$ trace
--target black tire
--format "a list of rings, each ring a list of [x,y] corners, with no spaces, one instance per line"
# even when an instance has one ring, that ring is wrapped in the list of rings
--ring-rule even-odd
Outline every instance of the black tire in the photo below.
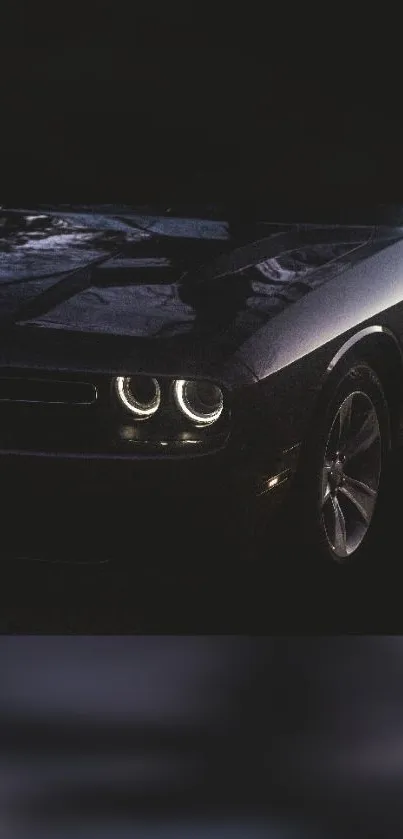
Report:
[[[290,498],[290,511],[295,523],[293,542],[295,559],[304,551],[303,565],[309,557],[311,567],[327,569],[333,567],[356,568],[364,558],[369,563],[371,555],[371,545],[378,530],[379,504],[384,489],[385,471],[391,444],[390,413],[381,382],[373,369],[363,360],[350,356],[349,360],[338,366],[325,386],[320,398],[308,437],[302,445],[299,464]],[[337,446],[348,452],[349,462],[340,465],[339,456],[325,460],[343,425],[348,405],[351,412],[359,410],[363,419],[368,407],[368,420],[358,420],[366,423],[365,434],[371,427],[374,441],[367,449],[353,455],[354,425],[350,426],[351,441],[349,449],[339,438]],[[377,494],[372,498],[368,495],[368,506],[374,508],[365,511],[369,521],[360,520],[361,514],[346,494],[351,486],[354,457],[357,471],[357,463],[361,462],[361,469],[374,470],[368,483]],[[351,534],[349,543],[347,521],[351,524]],[[340,556],[342,549],[349,550],[348,555]],[[344,504],[344,513],[340,517],[340,508]],[[379,451],[379,465],[374,468]],[[355,493],[358,486],[355,474]]]

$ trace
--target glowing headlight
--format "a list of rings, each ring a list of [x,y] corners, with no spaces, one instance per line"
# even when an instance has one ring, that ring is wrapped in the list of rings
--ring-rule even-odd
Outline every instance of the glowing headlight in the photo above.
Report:
[[[175,401],[180,409],[189,419],[198,424],[210,424],[215,422],[220,416],[223,410],[223,395],[220,388],[210,383],[184,380],[176,380],[174,388]]]
[[[160,388],[157,379],[145,376],[133,376],[131,377],[117,377],[115,381],[115,385],[117,393],[122,403],[139,419],[146,419],[154,415],[160,406],[161,398]]]

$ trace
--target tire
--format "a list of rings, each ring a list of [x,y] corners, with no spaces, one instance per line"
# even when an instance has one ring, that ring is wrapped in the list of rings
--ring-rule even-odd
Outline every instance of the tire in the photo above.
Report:
[[[374,370],[364,360],[351,358],[343,363],[332,374],[321,395],[309,434],[301,449],[300,460],[290,501],[297,539],[297,557],[301,552],[301,546],[311,555],[311,566],[324,568],[339,567],[356,567],[364,560],[369,563],[371,555],[370,548],[377,530],[379,502],[383,492],[386,465],[391,444],[390,413],[381,382]]]

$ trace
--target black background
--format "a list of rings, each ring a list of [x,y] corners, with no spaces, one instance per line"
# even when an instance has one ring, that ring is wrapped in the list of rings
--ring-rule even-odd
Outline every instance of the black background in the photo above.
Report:
[[[145,9],[139,4],[128,18],[112,11],[109,4],[97,4],[88,20],[83,12],[65,9],[58,20],[52,14],[45,23],[31,11],[28,17],[14,12],[9,27],[3,26],[2,72],[4,117],[2,135],[4,175],[11,189],[47,194],[50,200],[105,200],[106,192],[111,201],[170,200],[173,193],[208,200],[263,194],[277,200],[313,199],[362,202],[399,200],[402,184],[399,101],[393,86],[394,75],[380,60],[379,46],[364,58],[357,49],[363,43],[351,37],[351,19],[338,36],[335,19],[331,26],[320,18],[312,31],[302,31],[294,9],[281,23],[272,13],[262,19],[242,8],[216,14],[183,4]]]

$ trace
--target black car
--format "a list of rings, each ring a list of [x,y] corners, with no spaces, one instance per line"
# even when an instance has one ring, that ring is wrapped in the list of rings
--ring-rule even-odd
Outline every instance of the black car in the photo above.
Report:
[[[101,533],[109,513],[100,498],[120,499],[108,551],[120,529],[129,532],[132,557],[145,556],[162,525],[157,510],[169,510],[169,544],[181,543],[184,524],[192,521],[187,549],[189,558],[214,521],[222,533],[242,533],[244,546],[266,531],[266,554],[270,561],[270,530],[264,531],[273,510],[286,509],[290,528],[318,557],[339,563],[359,558],[368,542],[389,452],[398,444],[402,425],[403,385],[403,223],[398,212],[319,214],[226,210],[212,206],[200,208],[60,205],[0,209],[0,459],[8,513],[3,512],[3,550],[15,546],[17,536],[32,539],[25,511],[41,508],[41,535],[45,537],[55,515],[60,516],[52,552],[62,551],[75,526],[89,520],[83,498],[97,500],[91,533]],[[44,492],[54,505],[50,516]]]

